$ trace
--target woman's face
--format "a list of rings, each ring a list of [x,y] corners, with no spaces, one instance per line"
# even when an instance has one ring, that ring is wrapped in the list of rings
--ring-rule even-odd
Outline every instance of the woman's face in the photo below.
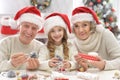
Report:
[[[50,35],[53,40],[54,40],[56,45],[60,45],[62,41],[62,39],[64,35],[64,28],[63,28],[59,26],[57,26],[53,27],[50,31]]]
[[[90,33],[90,22],[88,21],[80,21],[82,22],[78,22],[74,24],[73,25],[73,30],[77,38],[81,40],[85,40],[89,37]]]
[[[32,23],[26,22],[22,22],[20,25],[20,41],[24,44],[29,44],[35,37],[38,31],[38,26]]]

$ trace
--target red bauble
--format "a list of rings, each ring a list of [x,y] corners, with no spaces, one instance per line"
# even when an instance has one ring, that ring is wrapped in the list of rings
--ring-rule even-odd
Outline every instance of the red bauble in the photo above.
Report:
[[[113,21],[113,17],[110,17],[109,19],[112,23]]]
[[[102,0],[97,0],[98,3],[102,2],[100,1]]]

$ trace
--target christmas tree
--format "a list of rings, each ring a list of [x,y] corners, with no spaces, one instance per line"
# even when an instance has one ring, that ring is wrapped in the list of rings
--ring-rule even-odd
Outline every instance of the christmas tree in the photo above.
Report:
[[[117,18],[115,14],[115,10],[112,6],[112,4],[108,1],[110,0],[83,0],[84,5],[94,10],[97,14],[102,23],[104,24],[105,28],[107,28],[114,33],[115,36],[117,37],[120,32],[117,24]]]

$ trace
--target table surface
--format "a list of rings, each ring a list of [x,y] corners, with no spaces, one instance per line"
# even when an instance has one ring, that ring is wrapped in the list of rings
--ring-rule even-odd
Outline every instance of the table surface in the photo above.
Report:
[[[91,74],[94,74],[98,75],[99,79],[97,80],[116,80],[113,78],[115,73],[118,72],[116,73],[120,73],[120,71],[118,70],[111,70],[107,71],[87,71]],[[23,70],[19,70],[14,72],[20,72],[20,74],[25,73],[29,74],[30,75],[37,74],[38,78],[37,80],[53,80],[48,76],[51,76],[51,73],[50,72],[40,71],[29,71]],[[75,71],[71,71],[73,72],[67,72],[63,75],[67,75],[65,76],[69,77],[69,80],[85,80],[80,78],[79,78],[75,75],[79,72]],[[8,78],[6,75],[7,72],[1,72],[0,76],[0,80],[17,80],[17,77],[13,78]]]

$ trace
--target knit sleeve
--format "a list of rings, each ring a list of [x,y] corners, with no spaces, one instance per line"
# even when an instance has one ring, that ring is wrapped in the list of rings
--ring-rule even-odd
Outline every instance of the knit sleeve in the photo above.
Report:
[[[9,70],[14,68],[11,64],[9,59],[10,57],[10,39],[4,39],[6,40],[1,40],[0,43],[0,72],[3,71]]]
[[[74,56],[78,54],[78,52],[76,48],[72,43],[69,48],[69,60],[71,61],[69,61],[71,64],[71,68],[69,69],[73,70],[71,69],[76,69],[76,62]]]
[[[107,29],[103,35],[103,38],[105,42],[105,46],[107,51],[107,53],[110,59],[108,60],[106,60],[105,70],[114,69],[119,69],[120,67],[119,63],[120,65],[120,45],[117,40],[113,34],[113,33],[108,30]]]
[[[39,53],[39,58],[38,59],[40,63],[40,65],[39,69],[41,70],[45,70],[49,71],[51,69],[48,64],[49,60],[49,52],[46,46],[47,45],[43,45],[43,47],[42,45]]]

